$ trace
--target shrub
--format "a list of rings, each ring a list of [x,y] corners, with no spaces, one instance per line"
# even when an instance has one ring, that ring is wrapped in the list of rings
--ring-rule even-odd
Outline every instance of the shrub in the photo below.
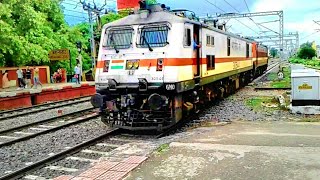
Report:
[[[307,46],[303,46],[300,50],[298,54],[298,57],[304,59],[311,59],[316,56],[316,51],[311,47]]]

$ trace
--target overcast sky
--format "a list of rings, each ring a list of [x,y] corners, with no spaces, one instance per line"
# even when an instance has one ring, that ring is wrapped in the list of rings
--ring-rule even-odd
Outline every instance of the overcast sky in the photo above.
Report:
[[[303,43],[307,41],[315,41],[320,45],[320,32],[316,34],[316,29],[320,29],[320,25],[318,25],[312,20],[320,21],[320,0],[158,0],[159,3],[163,3],[172,8],[170,9],[187,9],[193,11],[200,16],[205,16],[208,14],[214,15],[217,13],[226,13],[242,12],[240,13],[255,12],[273,11],[284,10],[284,25],[285,33],[294,32],[298,31],[300,35],[300,43]],[[260,26],[260,28],[252,21],[247,18],[242,19],[237,19],[242,22],[242,24],[236,20],[229,20],[227,26],[231,26],[230,31],[234,33],[238,33],[244,36],[258,36],[263,31],[268,31],[268,30]],[[80,5],[76,8],[77,0],[67,0],[62,4],[65,8],[66,20],[69,24],[74,24],[82,21],[86,21],[87,16],[84,13]],[[268,16],[266,17],[253,17],[252,19],[257,23],[279,20],[277,16]],[[279,22],[265,23],[263,25],[277,32],[279,31]],[[116,5],[115,0],[108,0],[108,9],[115,9]],[[273,36],[276,33],[270,32],[264,32]],[[101,4],[105,0],[95,0]],[[245,25],[249,26],[250,28],[246,27]],[[246,2],[248,6],[247,9]]]

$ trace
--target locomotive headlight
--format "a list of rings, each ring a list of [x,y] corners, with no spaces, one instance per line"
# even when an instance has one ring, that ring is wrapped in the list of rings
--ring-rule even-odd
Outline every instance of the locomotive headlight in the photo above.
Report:
[[[126,66],[127,70],[137,70],[139,67],[139,60],[127,60]]]
[[[140,68],[139,67],[139,61],[138,61],[134,62],[133,68],[134,67],[136,69]]]
[[[131,61],[127,61],[127,67],[126,65],[127,69],[132,69],[133,65],[133,62]]]

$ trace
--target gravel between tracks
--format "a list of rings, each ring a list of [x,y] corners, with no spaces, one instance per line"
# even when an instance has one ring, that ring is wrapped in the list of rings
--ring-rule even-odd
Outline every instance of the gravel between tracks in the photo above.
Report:
[[[25,163],[35,162],[47,157],[51,153],[57,153],[65,150],[65,147],[71,147],[88,140],[103,134],[107,132],[108,128],[97,118],[97,119],[87,122],[66,128],[60,130],[53,133],[47,134],[31,139],[27,141],[17,143],[7,147],[2,147],[0,150],[0,176],[5,174],[6,171],[13,171],[26,166]]]
[[[58,116],[58,112],[57,111],[58,109],[63,111],[64,114],[71,113],[76,111],[83,110],[89,107],[93,107],[92,106],[90,102],[85,102],[83,103],[77,104],[69,106],[61,107],[60,108],[58,107],[54,109],[41,112],[28,115],[14,118],[9,119],[2,121],[0,121],[0,130],[4,130],[10,128],[22,125],[33,122],[40,121],[40,120]]]
[[[303,116],[291,114],[289,111],[278,110],[274,110],[273,112],[263,112],[265,111],[257,112],[245,105],[247,99],[254,97],[265,96],[274,97],[282,94],[286,92],[284,90],[274,91],[255,91],[253,87],[245,87],[237,92],[237,93],[225,99],[220,102],[215,106],[208,111],[216,119],[223,122],[226,121],[242,120],[251,121],[273,121],[284,120],[282,121],[289,120],[297,120]]]

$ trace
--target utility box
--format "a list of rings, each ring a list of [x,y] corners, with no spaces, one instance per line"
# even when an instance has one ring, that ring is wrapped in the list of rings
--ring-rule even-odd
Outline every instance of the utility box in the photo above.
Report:
[[[311,69],[295,69],[297,70],[292,70],[291,74],[292,86],[292,96],[291,94],[292,108],[291,106],[292,113],[309,114],[320,114],[320,73],[315,70]]]

